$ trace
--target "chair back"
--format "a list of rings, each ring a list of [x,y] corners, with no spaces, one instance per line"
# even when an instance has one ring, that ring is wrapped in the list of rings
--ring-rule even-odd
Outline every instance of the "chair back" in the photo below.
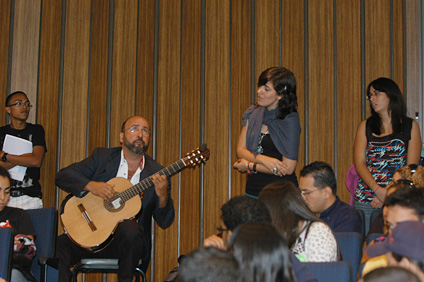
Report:
[[[344,261],[346,261],[350,263],[352,267],[352,281],[356,281],[356,277],[359,270],[361,256],[362,242],[361,235],[356,232],[335,232],[335,236],[339,245],[342,256]]]
[[[37,254],[32,263],[31,271],[37,280],[40,281],[41,266],[39,265],[38,260],[41,257],[53,257],[55,253],[55,247],[57,232],[57,212],[55,208],[42,208],[38,209],[26,210],[31,219],[34,228],[36,239],[35,237],[35,242],[37,249]]]
[[[13,250],[13,245],[14,239],[13,230],[10,228],[0,228],[0,273],[2,276],[6,281],[10,281],[11,269],[12,256]]]
[[[317,278],[318,282],[352,282],[351,278],[352,276],[351,271],[351,267],[349,263],[345,261],[341,261],[337,262],[304,262],[308,270]]]
[[[362,242],[363,242],[366,236],[365,231],[366,228],[365,223],[365,212],[362,210],[357,209],[358,212],[361,218],[361,223],[362,221],[361,228],[361,236]]]

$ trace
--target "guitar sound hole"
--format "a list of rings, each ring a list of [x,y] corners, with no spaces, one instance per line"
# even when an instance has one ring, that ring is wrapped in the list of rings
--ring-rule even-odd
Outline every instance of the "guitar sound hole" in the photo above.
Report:
[[[117,212],[121,210],[122,210],[125,205],[125,201],[124,201],[119,197],[111,201],[104,201],[104,206],[106,209],[107,210],[111,212]]]

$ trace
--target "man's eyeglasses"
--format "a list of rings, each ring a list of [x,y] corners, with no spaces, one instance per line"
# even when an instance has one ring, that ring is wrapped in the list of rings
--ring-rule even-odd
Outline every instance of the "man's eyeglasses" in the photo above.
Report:
[[[411,181],[407,179],[399,179],[397,180],[392,182],[395,184],[401,184],[406,186],[407,187],[409,186],[411,188],[416,188],[416,187],[413,181]]]
[[[135,133],[141,131],[143,135],[150,136],[150,130],[146,127],[133,126],[127,129],[130,133]]]
[[[376,91],[373,93],[369,92],[368,94],[367,92],[366,99],[369,100],[374,96],[376,97],[383,93],[384,92]]]
[[[26,103],[18,102],[17,103],[11,104],[10,103],[9,107],[13,106],[17,107],[21,107],[22,106],[31,108],[32,106],[30,102],[24,102]]]
[[[321,189],[317,189],[312,191],[305,190],[301,190],[300,192],[303,196],[307,196],[312,193],[320,190]]]

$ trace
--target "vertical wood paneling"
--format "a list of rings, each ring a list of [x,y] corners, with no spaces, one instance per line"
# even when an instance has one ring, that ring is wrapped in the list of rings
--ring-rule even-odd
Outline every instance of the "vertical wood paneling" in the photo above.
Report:
[[[393,79],[398,85],[403,94],[404,92],[404,47],[403,49],[404,43],[403,16],[403,0],[393,0],[393,32],[392,36],[393,40],[393,56],[394,74]],[[416,38],[418,42],[418,37],[416,37]]]
[[[40,49],[38,91],[38,104],[37,109],[38,123],[42,124],[46,133],[46,141],[48,153],[46,154],[42,165],[40,182],[43,194],[43,202],[45,207],[55,207],[55,191],[54,178],[56,169],[57,149],[58,125],[59,77],[60,49],[61,19],[62,21],[62,2],[54,0],[43,0],[40,36]]]
[[[90,11],[91,7],[90,2],[82,0],[72,0],[66,2],[65,46],[64,49],[64,61],[63,86],[63,102],[61,106],[61,115],[62,123],[60,141],[61,150],[60,169],[85,157],[86,139],[87,109],[88,76],[89,60]],[[68,194],[61,190],[59,199],[63,199]]]
[[[282,5],[282,66],[291,70],[295,76],[296,80],[298,104],[298,110],[302,130],[301,132],[298,162],[296,168],[296,175],[299,176],[299,172],[305,164],[304,161],[305,157],[304,150],[305,145],[304,138],[305,131],[304,124],[305,102],[305,48],[304,31],[305,27],[304,20],[304,2],[296,0],[283,0]]]
[[[244,112],[250,105],[251,81],[251,54],[251,9],[251,1],[236,0],[232,2],[231,49],[231,138],[231,152],[230,166],[237,158],[237,150],[238,139],[242,126],[242,116]],[[235,169],[231,169],[231,196],[242,195],[245,193],[246,179],[246,174],[241,174]]]
[[[418,27],[419,25],[419,4],[417,0],[406,1],[405,14],[408,15],[405,20],[405,30],[404,39],[406,42],[405,58],[404,64],[406,67],[405,71],[406,73],[406,85],[404,85],[407,103],[408,115],[411,117],[415,117],[415,112],[420,112],[421,122],[424,112],[423,108],[420,108],[420,92],[420,70],[420,59],[419,31]],[[421,135],[423,132],[424,128],[421,127]]]
[[[344,182],[346,173],[353,161],[353,147],[357,126],[361,120],[361,59],[360,26],[360,0],[345,1],[337,0],[336,3],[337,53],[337,152],[337,185],[338,189],[337,194],[344,202],[349,202],[350,194],[346,187]]]
[[[179,157],[179,128],[180,120],[179,116],[180,112],[179,106],[180,92],[180,66],[181,60],[180,56],[181,40],[181,2],[178,0],[167,1],[160,1],[159,32],[158,91],[157,126],[157,161],[166,166],[176,161]],[[171,265],[176,265],[178,237],[178,224],[176,219],[173,224],[165,230],[161,229],[156,224],[155,241],[155,262],[154,275],[155,281],[162,281],[165,276],[172,269]],[[173,188],[171,194],[174,201],[174,207],[178,211],[178,177],[171,178]]]
[[[11,0],[7,0],[5,1],[0,1],[0,38],[3,38],[0,41],[0,94],[0,107],[2,108],[4,107],[6,98],[9,93],[7,93],[8,66],[9,50],[9,40],[10,18]],[[5,124],[5,113],[3,110],[0,116],[0,124],[3,125]]]
[[[93,0],[92,17],[91,53],[90,62],[90,84],[89,101],[90,105],[89,118],[89,129],[88,154],[91,154],[94,148],[99,147],[104,147],[106,144],[106,132],[107,104],[108,52],[109,48],[108,44],[109,32],[109,1],[99,0]]]
[[[309,121],[309,158],[310,162],[318,160],[327,162],[334,167],[334,67],[334,49],[333,26],[333,0],[314,0],[309,2],[308,39],[309,37],[309,71]]]
[[[365,1],[365,68],[366,86],[373,80],[379,77],[391,77],[391,67],[390,16],[390,0],[377,0],[373,1]],[[369,108],[367,104],[367,111],[369,114]]]
[[[181,126],[181,151],[183,154],[199,146],[200,138],[200,58],[201,36],[201,0],[185,0],[182,9],[182,56],[181,60],[182,68],[182,75],[181,79],[182,83]],[[196,168],[181,172],[180,221],[180,254],[186,254],[198,247],[200,227],[199,225],[200,189],[199,181],[200,169]],[[209,168],[207,163],[205,169]]]
[[[13,39],[11,81],[11,92],[19,90],[24,91],[27,95],[29,99],[34,106],[31,111],[27,122],[36,123],[35,117],[37,101],[37,83],[38,63],[39,35],[41,0],[15,0],[14,19]]]
[[[211,156],[205,169],[205,179],[204,208],[205,212],[204,221],[204,235],[207,236],[216,233],[216,229],[220,216],[220,208],[224,202],[228,201],[228,179],[229,129],[229,109],[228,105],[229,97],[229,57],[230,45],[229,38],[230,24],[229,20],[230,16],[230,1],[206,1],[205,62],[205,139],[208,143],[211,150]]]
[[[257,0],[255,3],[255,79],[257,80],[262,71],[270,67],[279,66],[279,0]]]
[[[123,121],[135,114],[135,104],[136,68],[137,56],[136,52],[137,34],[137,13],[138,9],[137,0],[125,1],[116,0],[114,3],[113,52],[112,57],[112,81],[111,116],[110,141],[111,147],[120,146],[119,139],[119,135]],[[94,104],[92,110],[96,111]]]
[[[138,32],[137,71],[137,114],[138,114],[144,117],[151,123],[153,120],[153,101],[154,95],[153,91],[154,85],[154,55],[155,33],[154,35],[155,27],[155,0],[139,0]],[[148,153],[151,154],[151,145]]]

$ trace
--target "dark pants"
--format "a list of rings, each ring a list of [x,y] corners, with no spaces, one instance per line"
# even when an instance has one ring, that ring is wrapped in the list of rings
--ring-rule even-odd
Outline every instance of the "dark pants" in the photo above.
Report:
[[[78,246],[65,234],[63,234],[57,238],[56,255],[60,259],[59,264],[59,281],[70,281],[71,276],[70,267],[78,263],[83,258],[118,258],[119,260],[118,281],[132,281],[136,266],[138,265],[139,259],[143,259],[149,257],[142,226],[132,220],[128,220],[119,224],[114,234],[114,238],[106,248],[98,252],[94,253]]]

